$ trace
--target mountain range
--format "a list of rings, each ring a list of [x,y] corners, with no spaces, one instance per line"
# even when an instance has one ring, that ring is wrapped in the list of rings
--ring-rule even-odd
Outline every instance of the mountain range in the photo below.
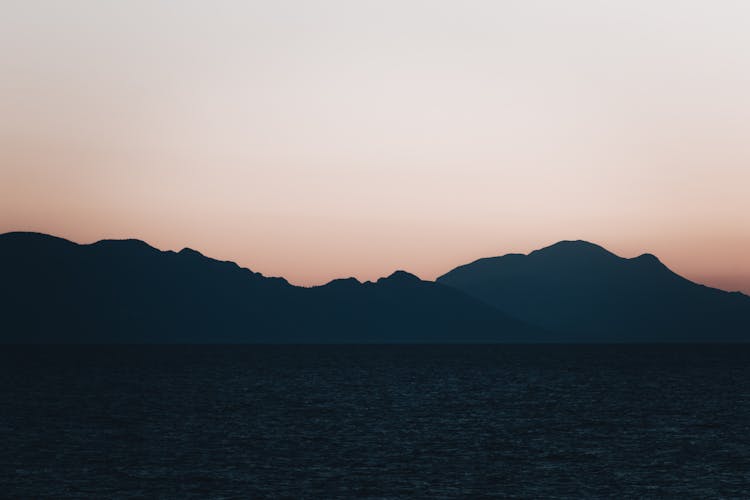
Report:
[[[0,343],[486,343],[509,342],[744,342],[750,340],[750,297],[698,285],[675,274],[650,254],[627,260],[585,241],[562,242],[526,255],[513,254],[480,260],[457,268],[430,283],[402,270],[373,282],[360,282],[353,278],[335,280],[321,287],[297,287],[280,278],[269,278],[234,264],[209,258],[194,250],[160,251],[139,240],[104,240],[86,246],[45,234],[16,232],[0,235]]]

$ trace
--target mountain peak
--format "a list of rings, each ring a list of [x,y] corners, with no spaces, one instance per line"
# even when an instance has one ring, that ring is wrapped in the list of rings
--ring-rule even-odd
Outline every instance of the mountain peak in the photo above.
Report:
[[[631,260],[646,262],[662,264],[659,258],[655,255],[650,253],[644,253],[633,259]]]
[[[334,279],[322,286],[326,287],[341,288],[353,288],[361,285],[361,282],[357,279],[353,277],[343,278]]]
[[[422,281],[420,278],[413,274],[406,271],[401,270],[397,270],[387,277],[378,279],[376,283],[418,283]]]
[[[528,256],[558,256],[562,257],[581,256],[616,256],[601,246],[584,240],[563,240],[551,245],[531,252]]]
[[[76,244],[63,238],[43,233],[28,231],[14,231],[0,234],[0,238],[7,241],[30,242],[54,242],[74,245]]]
[[[141,240],[129,238],[131,239],[104,239],[90,245],[92,247],[102,247],[115,249],[119,251],[128,250],[144,250],[152,252],[159,252],[161,251]]]
[[[204,255],[198,251],[195,250],[187,247],[182,249],[179,253],[181,255],[185,256],[200,257],[204,257]]]

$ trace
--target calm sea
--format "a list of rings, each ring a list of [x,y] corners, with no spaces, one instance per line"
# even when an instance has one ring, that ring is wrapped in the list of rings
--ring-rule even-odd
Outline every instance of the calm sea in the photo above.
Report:
[[[0,496],[11,498],[187,498],[329,498],[634,497],[675,498],[750,497],[750,346],[548,346],[262,346],[2,347],[0,358]]]

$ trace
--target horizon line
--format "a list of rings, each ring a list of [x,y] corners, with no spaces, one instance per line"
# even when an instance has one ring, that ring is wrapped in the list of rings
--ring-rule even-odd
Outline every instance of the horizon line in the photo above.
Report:
[[[695,281],[676,272],[663,263],[654,253],[645,252],[633,257],[624,257],[613,252],[602,245],[583,239],[563,239],[542,247],[532,250],[525,254],[514,252],[477,258],[471,261],[454,266],[449,270],[441,274],[435,280],[425,279],[414,273],[403,268],[398,268],[385,275],[379,277],[374,280],[363,280],[353,276],[345,276],[335,277],[323,283],[309,285],[293,283],[283,275],[266,275],[249,267],[243,266],[236,260],[222,260],[207,255],[201,251],[187,246],[183,247],[179,250],[158,248],[144,239],[131,237],[123,238],[103,238],[87,243],[82,243],[66,237],[40,231],[20,230],[14,230],[0,233],[0,238],[10,235],[33,235],[60,240],[78,246],[93,246],[103,242],[136,242],[143,244],[156,251],[163,253],[173,253],[177,254],[186,251],[195,252],[204,258],[219,262],[224,262],[234,264],[241,268],[268,278],[281,279],[293,286],[300,288],[314,288],[324,286],[336,281],[354,279],[360,284],[376,282],[380,279],[385,279],[397,273],[402,272],[415,276],[422,281],[436,283],[438,279],[451,271],[483,260],[501,258],[514,255],[527,257],[538,252],[563,244],[584,244],[596,247],[609,254],[619,259],[631,261],[646,256],[652,256],[667,269],[675,274],[696,284],[730,293],[738,293],[750,297],[750,293],[740,290],[731,290]]]

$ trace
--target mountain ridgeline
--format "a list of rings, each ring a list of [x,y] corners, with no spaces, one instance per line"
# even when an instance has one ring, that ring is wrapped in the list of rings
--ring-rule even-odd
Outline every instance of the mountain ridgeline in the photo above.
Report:
[[[354,278],[335,280],[321,287],[295,287],[282,278],[270,278],[230,263],[207,258],[195,250],[161,251],[137,240],[106,240],[84,246],[56,237],[35,233],[9,233],[0,235],[0,312],[2,316],[0,343],[428,343],[741,341],[750,341],[750,297],[698,285],[676,275],[651,255],[626,260],[588,242],[563,242],[531,253],[483,259],[451,271],[434,282],[424,281],[402,270],[373,282],[361,283]]]
[[[106,240],[86,246],[38,233],[8,233],[0,236],[0,308],[3,324],[0,342],[13,343],[415,343],[520,341],[543,338],[541,330],[510,318],[492,306],[459,291],[400,271],[378,281],[361,283],[354,279],[336,280],[324,286],[307,288],[293,286],[281,278],[268,278],[232,263],[210,259],[191,249],[162,252],[138,240]]]
[[[556,332],[565,341],[661,342],[688,341],[744,342],[750,340],[750,297],[738,292],[727,292],[694,283],[674,273],[653,255],[646,254],[630,259],[622,258],[597,245],[583,241],[563,241],[526,255],[515,254],[483,259],[457,268],[438,278],[437,282],[463,291],[522,321]]]

